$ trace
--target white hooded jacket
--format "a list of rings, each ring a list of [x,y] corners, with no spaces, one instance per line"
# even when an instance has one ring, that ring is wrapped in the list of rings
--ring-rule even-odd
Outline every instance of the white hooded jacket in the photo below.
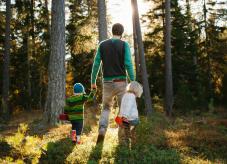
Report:
[[[126,92],[123,97],[121,102],[120,111],[120,116],[123,117],[127,118],[129,121],[133,120],[138,119],[138,112],[137,107],[136,98],[135,94],[134,94],[130,92]]]

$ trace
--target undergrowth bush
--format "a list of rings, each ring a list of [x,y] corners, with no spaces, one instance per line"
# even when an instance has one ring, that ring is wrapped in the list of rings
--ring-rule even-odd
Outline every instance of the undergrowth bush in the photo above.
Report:
[[[27,133],[28,129],[28,125],[26,124],[20,124],[20,125],[17,132],[16,131],[15,135],[6,138],[6,142],[7,142],[10,148],[10,152],[9,152],[7,157],[3,160],[10,162],[14,162],[13,161],[17,163],[23,162],[28,163],[38,163],[39,159],[41,155],[40,142],[41,142],[39,138],[35,136],[28,136]]]
[[[36,136],[29,136],[27,132],[28,130],[28,125],[24,124],[20,125],[17,132],[14,135],[3,138],[0,137],[0,163],[52,163],[56,164],[65,163],[86,163],[90,164],[103,163],[136,163],[142,164],[149,163],[174,163],[223,163],[227,160],[226,149],[227,140],[226,135],[226,121],[222,116],[221,119],[216,115],[192,116],[194,115],[179,117],[173,120],[173,119],[166,118],[163,114],[154,112],[150,117],[140,116],[140,123],[136,128],[136,140],[132,143],[130,148],[118,144],[118,136],[117,138],[118,129],[113,125],[108,128],[106,136],[103,145],[96,144],[98,128],[94,128],[92,132],[87,128],[81,137],[83,144],[79,145],[73,144],[67,134],[70,128],[70,125],[63,125],[51,128],[44,132],[42,139]]]
[[[131,148],[131,150],[130,150],[127,148],[121,147],[121,146],[116,148],[115,158],[115,162],[120,164],[121,163],[138,163],[142,164],[153,163],[172,164],[176,164],[180,163],[180,157],[175,149],[159,149],[156,147],[152,145],[147,144],[139,144]]]

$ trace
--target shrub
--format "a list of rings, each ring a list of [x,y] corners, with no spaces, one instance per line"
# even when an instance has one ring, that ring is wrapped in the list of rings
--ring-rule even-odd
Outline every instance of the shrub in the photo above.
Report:
[[[41,155],[40,143],[40,139],[38,137],[34,136],[29,136],[26,134],[28,129],[28,125],[26,124],[20,124],[20,125],[16,134],[13,136],[8,137],[6,140],[11,147],[13,148],[11,152],[12,158],[15,159],[19,158],[26,162],[38,163],[38,161]]]

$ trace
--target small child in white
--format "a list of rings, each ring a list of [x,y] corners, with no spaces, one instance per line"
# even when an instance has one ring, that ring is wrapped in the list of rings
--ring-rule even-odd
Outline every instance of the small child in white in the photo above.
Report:
[[[128,141],[130,137],[132,140],[132,131],[134,131],[135,127],[135,126],[139,124],[139,119],[137,105],[136,101],[136,97],[141,97],[141,96],[143,92],[143,88],[141,84],[135,81],[133,81],[127,85],[126,92],[123,96],[121,103],[119,115],[117,116],[115,120],[119,125],[119,126],[123,127],[125,132],[124,137]]]

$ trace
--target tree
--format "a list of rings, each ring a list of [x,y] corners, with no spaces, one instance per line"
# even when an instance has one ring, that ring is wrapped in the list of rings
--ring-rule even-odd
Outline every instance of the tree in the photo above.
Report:
[[[146,60],[148,73],[152,75],[149,78],[151,93],[152,97],[155,97],[159,99],[157,100],[163,100],[165,88],[165,83],[164,74],[165,70],[164,65],[164,59],[165,55],[164,48],[164,15],[164,5],[165,3],[163,1],[153,0],[151,8],[147,14],[142,17],[146,18],[142,20],[146,22],[148,30],[145,34],[144,44],[146,56]],[[156,99],[152,100],[156,102]]]
[[[76,1],[74,0],[68,0],[67,6],[70,12],[67,26],[66,27],[67,33],[66,37],[67,51],[71,56],[68,61],[67,70],[67,75],[72,76],[72,80],[66,80],[66,86],[67,93],[72,93],[72,87],[75,82],[80,82],[84,84],[86,88],[90,86],[87,82],[88,76],[90,76],[89,70],[91,70],[94,50],[95,50],[96,46],[94,43],[97,42],[98,30],[93,27],[97,26],[97,2],[94,0],[87,1],[87,0]],[[83,71],[78,71],[82,67],[84,67]]]
[[[86,53],[91,51],[91,49],[95,49],[96,45],[92,43],[96,42],[97,31],[94,27],[97,23],[97,19],[94,18],[97,16],[97,7],[96,2],[91,0],[91,1],[82,0],[79,2],[80,1],[69,0],[68,5],[68,6],[70,13],[68,22],[69,22],[66,27],[67,33],[66,37],[67,49],[68,52],[71,56],[79,54],[86,52]]]
[[[152,112],[152,108],[150,92],[148,78],[146,67],[145,56],[144,52],[144,48],[142,40],[142,36],[140,24],[139,20],[139,16],[138,9],[137,0],[131,0],[133,10],[134,14],[133,13],[135,24],[135,32],[137,37],[137,41],[140,57],[141,67],[142,81],[144,89],[145,107],[146,114],[150,114]]]
[[[99,42],[103,41],[103,40],[107,39],[107,28],[106,13],[106,5],[105,0],[98,0],[98,21],[99,37]]]
[[[9,87],[10,79],[9,74],[10,56],[10,29],[11,11],[11,0],[7,0],[6,3],[6,18],[5,35],[5,43],[4,47],[5,51],[3,59],[3,80],[2,97],[2,102],[3,114],[7,120],[9,116]]]
[[[135,13],[133,11],[132,15],[133,31],[134,31],[133,34],[134,52],[135,59],[136,73],[136,80],[139,81],[139,78],[141,74],[140,69],[139,53],[138,52],[137,36],[135,30],[136,32],[136,28],[135,19],[134,20],[135,16],[134,17]],[[133,3],[131,4],[133,5]],[[133,7],[135,6],[131,6]]]
[[[51,50],[48,69],[48,86],[47,97],[45,106],[45,110],[46,120],[49,124],[54,125],[57,123],[57,118],[59,114],[63,111],[65,95],[65,1],[63,0],[53,0],[52,3],[52,7],[51,28]]]
[[[172,67],[171,50],[171,23],[170,16],[171,18],[170,7],[170,0],[166,0],[165,3],[165,54],[166,52],[165,59],[165,108],[167,116],[171,116],[172,114],[173,98],[173,94],[172,77]]]

